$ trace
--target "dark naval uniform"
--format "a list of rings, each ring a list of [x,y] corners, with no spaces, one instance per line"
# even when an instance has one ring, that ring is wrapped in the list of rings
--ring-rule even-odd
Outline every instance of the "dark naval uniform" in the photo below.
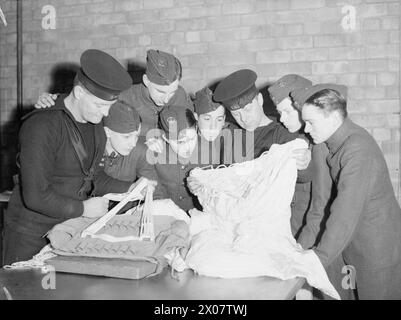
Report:
[[[98,164],[104,152],[106,138],[102,124],[78,123],[64,104],[65,95],[60,95],[56,101],[55,107],[45,110],[37,110],[28,115],[21,128],[19,137],[20,147],[19,161],[20,167],[20,183],[14,189],[5,217],[4,240],[4,262],[8,264],[17,261],[30,259],[48,243],[43,236],[54,226],[68,219],[81,216],[84,211],[83,201],[92,196],[102,195],[109,192],[126,192],[131,183],[116,180],[108,176],[99,168]],[[129,75],[119,62],[105,52],[91,49],[85,51],[81,56],[81,69],[76,73],[80,83],[92,96],[108,101],[115,101],[121,91],[128,89],[132,82]]]
[[[102,124],[78,124],[64,105],[65,95],[59,95],[54,108],[36,111],[25,120],[20,132],[20,184],[15,187],[5,216],[5,263],[29,259],[47,244],[46,239],[42,237],[55,225],[69,219],[81,216],[83,212],[83,201],[91,195],[102,195],[109,192],[126,192],[131,183],[114,180],[97,167],[105,148],[106,138]],[[76,153],[78,149],[87,154],[81,161]],[[70,136],[75,136],[74,141]]]
[[[259,157],[263,152],[268,151],[273,144],[283,144],[298,138],[302,138],[308,140],[304,136],[298,133],[291,133],[281,124],[276,121],[273,121],[267,125],[256,128],[253,132],[249,132],[242,130],[242,137],[239,139],[235,132],[239,133],[237,125],[229,125],[232,129],[233,143],[232,149],[227,148],[227,144],[224,145],[224,160],[227,161],[231,157],[226,152],[232,152],[231,160],[235,163],[253,159]],[[234,111],[245,107],[252,102],[259,93],[255,85],[257,74],[251,70],[245,69],[234,72],[221,81],[215,90],[214,97],[216,101],[220,101],[229,111]],[[310,204],[310,178],[311,180],[310,167],[306,169],[298,172],[298,177],[293,200],[291,204],[292,215],[291,222],[292,233],[295,237],[302,226],[304,216],[308,209]]]
[[[138,141],[137,145],[133,148],[129,155],[125,156],[122,156],[114,152],[110,155],[104,155],[99,165],[104,168],[105,173],[110,176],[116,179],[133,182],[137,180],[138,178],[143,177],[147,178],[151,180],[157,180],[157,176],[153,165],[149,164],[146,158],[147,147],[142,141]]]
[[[394,194],[385,160],[379,147],[376,142],[367,131],[346,119],[342,125],[326,142],[330,153],[328,159],[331,177],[335,184],[337,195],[331,206],[331,212],[326,224],[326,229],[315,251],[325,266],[329,265],[338,255],[342,255],[346,263],[355,267],[356,271],[358,295],[360,299],[401,299],[401,211]]]
[[[172,199],[179,207],[185,211],[194,208],[202,211],[202,206],[200,205],[196,196],[191,193],[187,186],[186,180],[191,170],[198,167],[206,167],[212,165],[218,165],[220,161],[219,149],[214,142],[210,143],[198,134],[198,140],[197,145],[190,158],[185,159],[176,154],[166,142],[163,152],[157,156],[161,163],[156,163],[155,166],[158,178],[158,185],[163,188],[164,197]],[[203,151],[205,147],[210,149],[207,152]]]

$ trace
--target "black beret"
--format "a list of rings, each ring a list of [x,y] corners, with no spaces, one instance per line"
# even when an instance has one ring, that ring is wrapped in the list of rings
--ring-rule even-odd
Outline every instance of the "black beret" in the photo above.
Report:
[[[336,91],[344,97],[344,99],[347,99],[347,87],[343,85],[334,84],[328,83],[325,83],[321,84],[317,84],[313,86],[304,88],[300,88],[295,90],[290,93],[290,95],[294,102],[294,105],[299,109],[301,109],[304,104],[310,97],[319,92],[323,90],[328,89],[334,90]]]
[[[102,51],[94,49],[89,49],[82,53],[80,60],[81,67],[77,74],[77,77],[84,87],[95,96],[104,100],[111,101],[117,99],[120,92],[128,89],[132,85],[132,80],[130,76],[123,66],[118,61],[108,54]]]
[[[103,124],[107,127],[115,132],[124,134],[133,132],[138,130],[141,120],[139,115],[137,111],[126,103],[120,101],[116,101],[110,108],[109,113],[107,117],[103,118]]]
[[[179,134],[181,130],[195,126],[195,121],[193,113],[191,109],[180,106],[175,105],[171,105],[163,108],[159,115],[159,122],[160,126],[165,132],[167,136],[173,139],[177,139]]]
[[[207,87],[204,88],[196,92],[195,96],[194,105],[195,112],[199,115],[214,111],[222,104],[214,102],[212,98],[212,91]]]
[[[289,74],[282,77],[270,86],[269,85],[268,91],[273,102],[277,105],[283,100],[288,97],[290,97],[290,92],[296,89],[300,88],[304,88],[312,86],[312,82],[309,80],[299,75],[293,74]]]
[[[213,99],[218,102],[222,103],[225,107],[231,110],[236,110],[244,107],[252,101],[258,93],[255,83],[257,76],[255,72],[251,70],[247,69],[243,69],[235,72],[231,74],[221,81],[217,86],[214,92]]]
[[[147,65],[146,74],[149,80],[154,83],[160,85],[169,85],[177,79],[181,78],[182,67],[180,61],[174,56],[168,53],[161,51],[152,49],[147,51]]]

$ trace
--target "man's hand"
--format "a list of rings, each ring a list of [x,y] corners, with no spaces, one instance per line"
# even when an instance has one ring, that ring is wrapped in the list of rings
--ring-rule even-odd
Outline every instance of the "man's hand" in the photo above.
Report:
[[[57,98],[58,94],[56,94],[44,93],[40,95],[38,100],[35,104],[34,106],[36,109],[47,108],[52,106],[56,103],[54,102]]]
[[[150,150],[157,153],[161,153],[163,152],[164,142],[162,139],[156,138],[149,138],[145,143],[149,149]]]
[[[201,185],[197,179],[192,176],[188,176],[186,180],[187,181],[187,185],[191,193],[195,194],[201,189]]]
[[[309,149],[297,149],[293,151],[293,157],[295,158],[296,162],[297,170],[305,170],[308,166],[311,160],[311,150]]]
[[[108,212],[108,208],[109,200],[105,198],[101,197],[93,197],[83,201],[84,207],[83,217],[92,218],[97,218],[102,216]]]

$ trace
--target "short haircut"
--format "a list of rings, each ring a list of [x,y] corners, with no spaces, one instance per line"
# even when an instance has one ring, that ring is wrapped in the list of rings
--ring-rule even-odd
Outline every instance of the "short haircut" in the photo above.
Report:
[[[316,93],[310,97],[305,101],[305,104],[311,104],[323,110],[326,114],[330,113],[334,111],[338,111],[344,119],[347,117],[347,103],[345,98],[338,91],[331,89],[325,89]]]

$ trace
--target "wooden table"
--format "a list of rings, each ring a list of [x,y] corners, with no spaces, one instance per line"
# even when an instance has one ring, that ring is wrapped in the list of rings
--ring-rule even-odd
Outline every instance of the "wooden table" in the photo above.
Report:
[[[47,274],[42,274],[40,270],[0,270],[0,299],[6,299],[3,288],[5,286],[13,299],[48,299],[63,300],[76,299],[80,300],[93,299],[176,300],[273,300],[292,299],[305,282],[302,277],[284,281],[268,277],[247,278],[239,279],[224,279],[199,276],[188,270],[179,274],[179,281],[171,277],[169,268],[165,268],[161,274],[150,278],[139,280],[130,280],[64,273],[55,273],[55,289],[43,289],[42,281]]]

